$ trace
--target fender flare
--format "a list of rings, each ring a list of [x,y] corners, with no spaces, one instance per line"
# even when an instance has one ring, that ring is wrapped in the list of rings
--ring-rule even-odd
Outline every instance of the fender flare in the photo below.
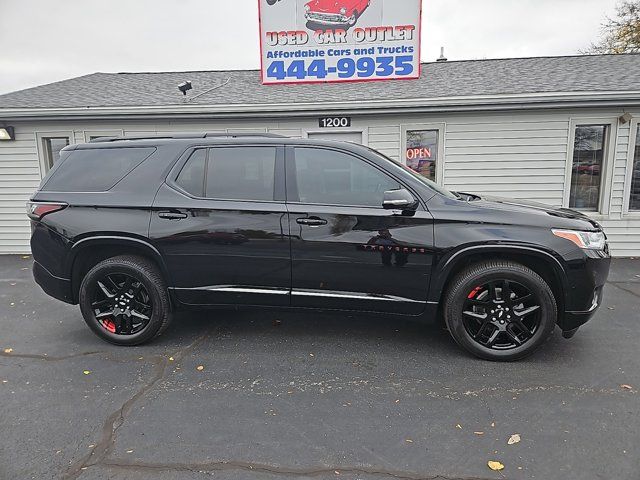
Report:
[[[456,250],[447,253],[441,258],[436,267],[432,272],[432,280],[429,292],[429,300],[433,302],[439,302],[446,284],[450,277],[452,271],[463,261],[467,258],[478,253],[486,254],[497,253],[520,254],[537,257],[546,262],[552,269],[559,282],[561,296],[560,300],[564,303],[566,293],[568,289],[567,274],[564,266],[560,260],[550,252],[545,250],[526,245],[499,245],[494,244],[490,245],[480,245],[466,246]]]
[[[168,269],[161,254],[157,248],[147,241],[142,239],[133,237],[116,235],[98,235],[83,238],[73,244],[67,256],[65,263],[65,271],[70,279],[73,281],[72,277],[74,265],[77,257],[80,253],[88,248],[101,245],[131,247],[145,251],[149,256],[155,260],[169,286],[171,281]]]

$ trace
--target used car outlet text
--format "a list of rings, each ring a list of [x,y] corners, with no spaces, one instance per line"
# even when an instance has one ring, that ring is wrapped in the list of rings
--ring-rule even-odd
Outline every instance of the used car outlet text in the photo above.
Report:
[[[402,25],[398,26],[391,26],[356,28],[352,30],[351,39],[357,43],[395,41],[410,41],[414,39],[415,30],[415,26],[411,25]],[[291,45],[295,46],[306,45],[309,43],[310,37],[309,33],[305,31],[283,31],[279,32],[266,32],[266,42],[270,46],[280,46]],[[320,45],[348,43],[349,39],[347,35],[347,31],[343,29],[331,29],[329,30],[318,30],[313,33],[313,37],[316,43]]]

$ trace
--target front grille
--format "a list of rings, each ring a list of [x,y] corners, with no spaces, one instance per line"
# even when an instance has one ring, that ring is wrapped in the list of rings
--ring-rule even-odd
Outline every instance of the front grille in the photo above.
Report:
[[[343,17],[338,14],[334,14],[315,12],[309,12],[307,16],[309,20],[312,20],[324,22],[331,22],[340,23],[344,21]]]

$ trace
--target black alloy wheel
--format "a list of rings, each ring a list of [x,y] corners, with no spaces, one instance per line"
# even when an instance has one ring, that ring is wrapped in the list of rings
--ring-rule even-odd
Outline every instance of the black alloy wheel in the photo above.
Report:
[[[130,275],[123,273],[113,273],[104,275],[96,281],[98,288],[94,290],[94,297],[91,306],[93,310],[95,317],[108,332],[118,335],[130,335],[138,333],[148,325],[153,311],[152,301],[143,283]]]
[[[470,291],[463,307],[463,322],[466,330],[476,342],[487,348],[498,350],[508,350],[516,348],[531,340],[540,326],[540,302],[531,291],[519,283],[506,279],[498,279],[476,287]]]
[[[86,323],[98,336],[107,341],[119,345],[139,345],[156,337],[165,331],[171,320],[170,300],[165,282],[157,266],[149,260],[142,257],[128,255],[109,258],[95,265],[83,278],[79,292],[79,304]]]
[[[546,281],[530,268],[512,261],[502,260],[492,260],[474,264],[459,272],[451,282],[444,297],[443,311],[447,328],[456,342],[462,347],[474,355],[484,359],[498,361],[514,361],[530,355],[549,339],[555,328],[557,317],[557,304],[553,293]]]

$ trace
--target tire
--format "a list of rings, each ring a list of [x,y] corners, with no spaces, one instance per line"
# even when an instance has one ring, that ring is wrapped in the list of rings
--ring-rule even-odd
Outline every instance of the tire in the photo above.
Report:
[[[80,308],[85,321],[95,334],[104,340],[117,345],[128,346],[140,345],[159,336],[168,328],[171,318],[170,302],[166,285],[158,268],[150,261],[142,257],[126,255],[107,259],[97,264],[85,275],[80,286],[79,295]],[[113,312],[123,312],[123,310],[113,310],[113,303],[119,298],[123,298],[122,302],[128,304],[124,308],[130,313],[108,314],[109,309]],[[129,299],[122,287],[127,288],[127,293],[135,295]],[[125,279],[119,288],[118,279]],[[118,291],[113,298],[107,295]],[[107,313],[98,313],[102,307]],[[129,287],[124,286],[130,277]],[[108,285],[105,279],[111,279]],[[148,320],[141,319],[145,316]]]
[[[557,307],[555,298],[548,284],[534,271],[520,264],[509,261],[495,260],[475,264],[460,272],[453,280],[444,297],[444,317],[448,330],[458,345],[479,358],[494,361],[515,361],[529,356],[549,339],[555,328],[557,317]],[[475,298],[477,292],[482,292]]]

